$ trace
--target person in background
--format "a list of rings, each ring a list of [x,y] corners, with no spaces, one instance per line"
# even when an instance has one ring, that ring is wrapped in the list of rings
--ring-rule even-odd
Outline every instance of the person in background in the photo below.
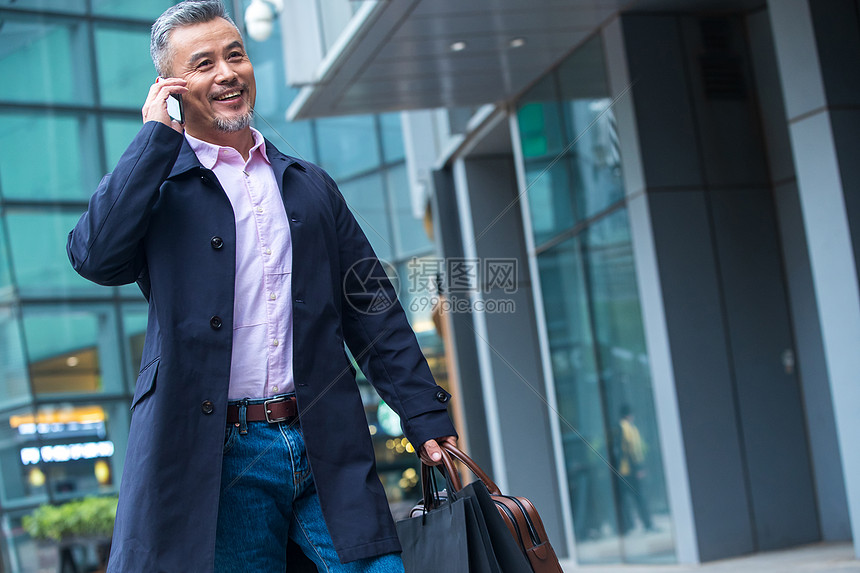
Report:
[[[642,485],[646,475],[644,464],[645,460],[645,445],[634,422],[634,415],[629,405],[625,404],[620,407],[619,438],[619,463],[618,472],[626,483],[619,483],[622,524],[621,531],[623,535],[633,528],[634,524],[631,505],[635,508],[646,531],[654,529],[648,507],[641,490]]]

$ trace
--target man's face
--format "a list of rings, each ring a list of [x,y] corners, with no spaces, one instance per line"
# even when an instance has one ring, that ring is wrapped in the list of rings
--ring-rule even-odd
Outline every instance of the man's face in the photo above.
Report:
[[[208,22],[180,27],[172,31],[170,38],[170,46],[172,50],[172,69],[175,77],[186,79],[188,92],[182,96],[186,121],[185,128],[192,135],[205,141],[218,141],[226,133],[244,130],[250,123],[256,94],[253,67],[246,53],[239,32],[228,22],[220,17]]]

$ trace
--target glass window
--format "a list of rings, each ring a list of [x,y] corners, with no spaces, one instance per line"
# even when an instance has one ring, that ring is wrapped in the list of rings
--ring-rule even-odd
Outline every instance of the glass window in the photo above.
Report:
[[[127,377],[129,381],[128,390],[133,393],[135,383],[142,364],[142,360],[148,316],[147,307],[138,305],[124,305],[122,313],[123,329],[129,358],[129,362],[126,367],[128,373]]]
[[[600,99],[568,101],[565,107],[566,120],[575,143],[567,154],[576,204],[575,212],[582,218],[589,218],[624,198],[620,158],[614,114],[609,106],[612,101],[607,98]]]
[[[156,74],[149,52],[150,40],[150,31],[146,28],[124,28],[98,25],[95,30],[95,37],[98,66],[98,75],[101,100],[103,105],[141,108],[147,96],[149,88],[155,80]],[[138,3],[125,3],[129,5]]]
[[[381,161],[373,115],[351,116],[327,118],[316,120],[318,142],[321,166],[325,169],[337,180],[378,168]]]
[[[0,503],[5,507],[44,503],[48,501],[48,488],[44,471],[39,463],[24,463],[29,453],[28,447],[38,447],[34,428],[21,426],[24,421],[33,422],[33,409],[17,409],[0,415]]]
[[[32,15],[22,16],[4,13],[3,25],[0,29],[0,73],[5,79],[0,99],[9,102],[31,103],[36,102],[85,104],[92,103],[92,75],[89,68],[89,48],[86,24],[79,21],[50,19]]]
[[[6,236],[2,214],[0,210],[0,301],[10,300],[14,294],[14,287],[12,283],[11,271],[9,264],[9,252],[7,249]]]
[[[264,120],[256,123],[277,125],[280,130],[280,124],[285,123],[285,112],[300,90],[288,85],[286,78],[286,72],[283,59],[283,50],[281,34],[281,27],[276,23],[269,38],[263,42],[246,39],[246,49],[255,69],[256,85],[257,89],[255,107],[255,116]]]
[[[385,175],[389,193],[393,204],[393,220],[398,240],[398,251],[401,258],[430,250],[434,247],[425,227],[425,221],[414,216],[413,212],[410,188],[405,164],[387,170]]]
[[[383,192],[382,176],[378,172],[346,182],[340,185],[340,189],[345,198],[348,205],[375,251],[378,257],[384,259],[391,259],[393,255],[392,241],[385,196]]]
[[[570,189],[570,173],[567,165],[564,161],[550,162],[543,160],[533,160],[525,163],[530,216],[536,245],[539,245],[558,234],[573,227],[574,219]]]
[[[387,162],[393,162],[403,160],[405,156],[400,113],[390,113],[378,115],[380,123],[383,147],[384,160]]]
[[[583,564],[621,561],[612,470],[608,466],[609,457],[603,401],[591,325],[584,265],[579,238],[572,238],[538,256],[538,261],[550,349],[550,354],[561,422],[560,426],[572,508],[578,561]]]
[[[579,563],[670,562],[675,560],[673,535],[665,487],[646,348],[622,180],[615,119],[611,109],[599,36],[595,36],[526,94],[517,111],[534,238],[539,250],[538,260],[554,382],[562,420],[561,431],[573,517]]]
[[[32,10],[41,10],[57,12],[82,13],[86,11],[86,0],[0,0],[0,8],[5,7],[9,7]]]
[[[93,6],[93,11],[95,14],[137,18],[153,21],[166,9],[177,2],[169,0],[148,0],[144,2],[133,2],[126,0],[92,0]]]
[[[65,200],[87,200],[97,185],[100,177],[97,151],[98,147],[91,118],[85,115],[48,112],[32,112],[18,111],[13,113],[0,113],[0,192],[4,198],[34,201]],[[38,150],[38,157],[34,155],[34,150]]]
[[[77,222],[80,215],[76,213],[58,212],[14,212],[6,210],[6,222],[11,245],[11,259],[19,290],[22,296],[39,297],[54,297],[78,293],[91,295],[110,296],[112,291],[108,288],[99,286],[79,276],[73,269],[67,256],[65,248],[68,234]]]
[[[90,495],[115,493],[118,489],[127,439],[129,418],[125,402],[75,404],[63,403],[41,406],[35,411],[22,411],[0,417],[0,433],[12,447],[0,450],[3,461],[4,501],[25,499],[30,503],[47,501],[46,497],[55,502],[62,502]]]
[[[593,299],[595,334],[613,439],[612,461],[625,481],[617,484],[621,531],[627,534],[647,534],[648,544],[634,542],[632,537],[624,539],[624,554],[628,562],[644,563],[672,561],[674,557],[670,512],[667,499],[646,347],[626,210],[620,210],[602,219],[589,229],[586,240],[590,282]]]
[[[112,171],[115,167],[118,161],[142,127],[141,117],[131,118],[107,118],[103,120],[103,128],[106,152],[106,163],[108,171]]]
[[[30,391],[22,338],[22,333],[20,321],[13,307],[0,307],[0,403],[4,408],[13,407],[27,402],[30,397]]]
[[[283,121],[275,121],[271,123],[260,122],[255,118],[255,126],[278,150],[287,155],[300,159],[312,162],[317,161],[314,149],[312,122],[308,121],[289,122]]]
[[[24,307],[23,321],[30,376],[35,394],[43,395],[86,394],[101,393],[124,393],[123,372],[119,359],[118,330],[113,306],[41,305]]]

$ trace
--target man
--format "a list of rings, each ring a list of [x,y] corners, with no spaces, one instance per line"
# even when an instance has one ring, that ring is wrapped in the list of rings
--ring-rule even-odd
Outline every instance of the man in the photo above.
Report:
[[[625,534],[634,528],[634,522],[632,512],[627,505],[632,504],[638,513],[644,528],[649,531],[654,530],[649,509],[641,489],[647,473],[644,466],[646,446],[634,421],[634,414],[629,404],[622,404],[619,411],[620,415],[618,438],[620,442],[618,472],[626,483],[619,484],[622,522],[620,528],[621,533]]]
[[[151,51],[160,78],[150,89],[142,111],[144,125],[112,172],[102,180],[86,212],[69,235],[67,250],[73,266],[83,276],[105,286],[137,282],[150,304],[144,355],[132,403],[133,413],[109,567],[114,572],[291,571],[285,556],[289,538],[323,571],[402,571],[395,530],[376,470],[366,420],[344,341],[385,401],[400,414],[404,431],[428,464],[441,458],[437,438],[454,443],[456,434],[446,411],[449,394],[435,384],[389,281],[332,179],[312,164],[283,155],[250,126],[255,98],[255,77],[240,34],[218,0],[186,1],[166,11],[153,25]],[[184,126],[167,115],[167,98],[181,95],[185,114]]]

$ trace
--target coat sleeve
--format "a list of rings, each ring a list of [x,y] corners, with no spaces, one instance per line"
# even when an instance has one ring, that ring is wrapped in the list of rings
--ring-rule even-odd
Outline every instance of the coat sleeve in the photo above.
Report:
[[[184,137],[174,130],[158,122],[146,122],[120,159],[114,171],[103,178],[91,199],[87,209],[68,236],[67,253],[73,267],[81,276],[99,284],[110,286],[133,283],[141,272],[144,262],[141,244],[147,230],[152,209],[158,199],[160,186],[169,175],[181,148]]]
[[[380,395],[399,414],[404,433],[416,448],[430,439],[457,435],[447,411],[450,394],[436,384],[393,286],[364,234],[332,179],[326,175],[327,184],[333,191],[333,208],[336,220],[340,270],[343,287],[342,311],[344,335],[350,350],[364,373]]]

